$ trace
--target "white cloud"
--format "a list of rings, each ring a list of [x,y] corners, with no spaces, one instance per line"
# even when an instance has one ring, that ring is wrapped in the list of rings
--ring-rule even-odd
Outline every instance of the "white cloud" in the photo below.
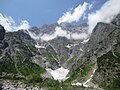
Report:
[[[64,37],[69,38],[67,39],[72,39],[76,40],[81,39],[87,39],[87,34],[85,33],[71,33],[66,31],[68,30],[64,30],[60,27],[56,27],[55,30],[56,31],[52,34],[45,34],[41,36],[38,36],[43,40],[48,41],[53,39],[57,37],[57,36]]]
[[[9,17],[3,16],[0,12],[0,24],[3,25],[6,30],[12,30],[14,28],[11,27],[13,23],[14,26],[15,23],[13,19],[11,18],[13,17]]]
[[[75,22],[79,21],[79,20],[82,16],[86,10],[88,5],[90,4],[87,3],[85,1],[83,5],[79,5],[74,9],[73,13],[70,11],[67,12],[57,21],[58,23],[59,24],[63,22],[65,22],[70,23],[75,21]]]
[[[56,31],[52,34],[45,34],[41,36],[41,39],[47,41],[51,40],[57,37],[57,36],[66,37],[69,39],[70,39],[70,36],[67,31],[61,29],[61,27],[56,27],[55,30]]]
[[[56,27],[55,30],[55,35],[58,36],[70,38],[70,36],[68,32],[64,30],[60,27]]]
[[[89,28],[88,33],[91,34],[93,29],[97,24],[99,22],[103,22],[107,23],[111,22],[111,21],[115,15],[118,15],[116,14],[120,13],[120,0],[108,0],[101,8],[94,13],[89,14],[88,17],[88,22]]]
[[[85,33],[75,33],[71,34],[71,37],[76,40],[85,39],[87,39],[88,35]]]
[[[62,24],[60,23],[65,22],[70,23],[75,21],[75,22],[79,21],[80,18],[84,15],[86,10],[88,9],[86,8],[91,9],[92,8],[92,4],[89,4],[85,2],[84,3],[83,5],[79,5],[74,9],[73,13],[71,12],[73,9],[74,8],[69,9],[71,10],[67,12],[60,18],[59,19],[57,22],[58,24]],[[64,30],[60,27],[56,27],[55,30],[56,31],[52,34],[45,34],[39,37],[43,40],[48,41],[53,39],[57,37],[57,36],[64,37],[69,38],[67,39],[72,39],[76,40],[83,39],[81,40],[86,39],[87,39],[88,35],[85,33],[70,33],[69,31],[65,30]]]
[[[23,31],[31,36],[31,38],[32,38],[36,40],[39,40],[40,39],[40,35],[36,35],[36,34],[30,31],[28,30],[30,29],[27,29]]]
[[[26,20],[21,20],[21,22],[19,26],[17,28],[18,30],[23,29],[29,29],[30,27],[29,22]]]
[[[4,28],[8,31],[16,31],[20,29],[29,29],[30,25],[29,25],[28,21],[24,20],[21,20],[20,26],[19,24],[18,27],[12,17],[8,16],[10,17],[5,16],[0,13],[0,24],[4,26]]]
[[[39,38],[43,39],[41,40],[47,41],[51,40],[57,37],[56,36],[55,34],[49,35],[50,34],[45,34]]]

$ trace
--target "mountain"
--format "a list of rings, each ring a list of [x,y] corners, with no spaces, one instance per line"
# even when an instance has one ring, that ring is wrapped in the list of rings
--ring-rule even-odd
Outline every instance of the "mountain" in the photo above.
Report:
[[[0,56],[0,78],[2,79],[19,80],[25,83],[38,83],[43,84],[39,86],[48,87],[54,88],[52,87],[54,86],[58,87],[58,81],[53,80],[52,76],[51,75],[47,70],[46,72],[46,68],[49,68],[53,70],[59,69],[62,66],[67,67],[66,63],[63,63],[68,59],[73,60],[70,58],[77,58],[81,52],[81,50],[77,50],[77,48],[80,48],[79,43],[83,41],[79,40],[69,39],[65,37],[57,36],[58,37],[51,39],[53,40],[46,41],[40,40],[42,39],[38,39],[31,37],[31,36],[27,30],[21,30],[14,32],[9,32],[5,33],[5,31],[3,27],[1,25],[1,44],[3,47],[4,48],[0,48],[1,53]],[[40,33],[40,32],[42,33],[41,29],[35,29],[32,31],[33,28],[29,30],[32,34],[37,36],[38,32]],[[42,26],[42,30],[49,30],[52,26],[53,25],[48,26],[44,25],[46,26]],[[55,27],[52,31],[48,33],[54,32]],[[7,81],[10,83],[14,83],[15,82],[11,82]],[[70,86],[68,87],[72,88],[74,87]],[[51,84],[51,83],[56,83],[52,85]],[[2,34],[2,33],[4,33],[3,37]],[[5,88],[6,88],[6,86],[2,87]],[[6,80],[5,83],[7,83]],[[46,28],[48,29],[44,29],[45,28]],[[43,34],[45,33],[44,31]]]
[[[57,27],[61,27],[63,30],[73,33],[75,32],[80,33],[87,32],[87,24],[86,23],[80,24],[76,25],[78,24],[75,24],[63,23],[59,24],[56,23],[48,25],[46,24],[40,27],[33,26],[30,30],[30,31],[35,33],[36,34],[51,34],[55,32],[55,28]],[[84,29],[84,30],[83,31],[83,29]]]
[[[80,81],[84,81],[88,76],[86,75],[89,74],[91,69],[95,68],[95,73],[93,77],[92,84],[96,84],[105,89],[106,90],[118,90],[120,87],[119,85],[120,79],[119,80],[120,76],[119,74],[120,68],[120,33],[120,14],[110,23],[101,23],[103,22],[98,23],[96,27],[95,27],[89,40],[86,44],[84,49],[84,53],[82,57],[71,67],[73,67],[71,73],[71,79],[74,75],[77,76],[73,79]],[[77,73],[77,75],[74,74]],[[85,76],[87,77],[82,77]]]
[[[10,32],[5,34],[5,31],[3,27],[1,25],[0,28],[1,35],[0,50],[0,78],[4,78],[9,79],[7,78],[13,79],[11,78],[20,79],[25,79],[31,82],[32,79],[35,75],[36,77],[36,81],[39,81],[40,79],[40,73],[44,73],[45,71],[45,69],[32,62],[32,57],[33,57],[37,54],[37,50],[32,44],[28,43],[28,41],[31,42],[32,40],[29,35],[25,34],[26,33],[16,32],[12,32],[12,33]],[[25,36],[24,38],[24,42],[22,39],[23,39],[22,35]],[[27,77],[31,77],[31,81],[30,78]]]
[[[72,64],[73,60],[77,59],[82,53],[82,50],[84,43],[81,43],[85,40],[81,39],[76,39],[72,38],[72,33],[73,34],[79,33],[77,34],[79,35],[81,33],[87,33],[87,26],[86,24],[74,25],[66,23],[63,23],[59,25],[57,23],[49,25],[44,25],[41,27],[40,28],[36,27],[32,27],[29,31],[25,31],[25,33],[27,33],[36,41],[35,45],[38,50],[40,54],[39,59],[45,59],[43,60],[42,61],[44,62],[39,61],[41,60],[36,59],[33,60],[37,63],[37,64],[42,66],[43,65],[41,64],[45,62],[47,63],[47,67],[49,67],[53,69],[56,69],[60,67],[61,66],[68,68],[70,66],[71,68],[71,65],[69,64]],[[56,34],[56,27],[57,29],[59,26],[61,33],[62,32],[64,32],[61,34],[67,33],[65,32],[69,33],[67,34],[68,36],[71,35],[71,37],[69,38],[63,35],[63,37],[60,33],[60,35],[53,35]],[[42,40],[42,37],[46,38],[50,37],[48,38],[54,37],[54,38],[47,40]],[[58,32],[59,30],[59,29],[57,30]],[[69,63],[70,61],[71,63]],[[62,28],[62,31],[61,30]]]
[[[107,23],[99,22],[93,30],[91,36],[86,37],[88,26],[85,24],[76,25],[67,23],[63,23],[59,25],[57,23],[49,25],[44,25],[40,27],[35,27],[35,26],[28,30],[21,30],[14,32],[7,32],[6,34],[4,27],[0,25],[0,78],[2,79],[6,79],[19,80],[25,83],[34,83],[34,84],[45,88],[45,90],[61,90],[60,87],[64,88],[63,90],[80,90],[80,89],[84,90],[85,88],[88,90],[99,90],[103,89],[108,90],[117,90],[120,88],[119,84],[120,80],[119,81],[120,75],[119,76],[120,66],[120,14],[113,19],[111,23]],[[58,81],[54,80],[57,71],[57,76],[62,77],[61,73],[66,74],[65,72],[68,72],[67,76],[64,77],[64,80],[58,82]],[[85,37],[81,38],[79,38],[83,36]],[[59,33],[56,31],[60,31]],[[59,76],[58,74],[59,72],[60,74]],[[65,69],[60,69],[63,68]]]

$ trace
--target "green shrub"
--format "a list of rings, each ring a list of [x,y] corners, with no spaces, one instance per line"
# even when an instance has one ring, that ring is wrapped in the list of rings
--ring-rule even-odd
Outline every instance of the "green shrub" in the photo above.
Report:
[[[30,83],[37,83],[40,82],[38,83],[43,82],[43,80],[41,76],[39,75],[41,74],[37,74],[33,73],[27,76],[26,77],[27,82]]]

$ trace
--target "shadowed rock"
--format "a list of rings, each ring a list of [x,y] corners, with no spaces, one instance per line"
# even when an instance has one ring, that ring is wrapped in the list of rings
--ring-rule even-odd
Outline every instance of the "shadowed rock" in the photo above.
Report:
[[[4,27],[1,25],[0,26],[0,41],[2,41],[4,39],[5,31]]]

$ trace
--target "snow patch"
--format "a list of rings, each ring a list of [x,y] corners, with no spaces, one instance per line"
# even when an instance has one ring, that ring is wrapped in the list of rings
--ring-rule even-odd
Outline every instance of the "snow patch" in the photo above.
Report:
[[[69,45],[65,46],[68,48],[71,48],[71,46]]]
[[[65,47],[69,48],[74,47],[79,44],[70,44],[69,46],[69,44]]]
[[[81,86],[82,86],[82,83],[76,82],[78,83],[72,83],[72,85]]]
[[[55,70],[49,69],[51,68],[46,68],[46,72],[47,70],[50,74],[51,72],[52,77],[53,75],[54,80],[64,81],[65,80],[69,78],[70,77],[66,77],[69,72],[69,70],[62,67],[60,68],[59,68]]]
[[[80,50],[81,51],[83,52],[83,49],[81,47]]]
[[[86,43],[90,40],[88,39],[90,38],[86,39],[82,42],[81,43],[85,44]]]
[[[36,48],[45,48],[45,46],[35,45]]]

